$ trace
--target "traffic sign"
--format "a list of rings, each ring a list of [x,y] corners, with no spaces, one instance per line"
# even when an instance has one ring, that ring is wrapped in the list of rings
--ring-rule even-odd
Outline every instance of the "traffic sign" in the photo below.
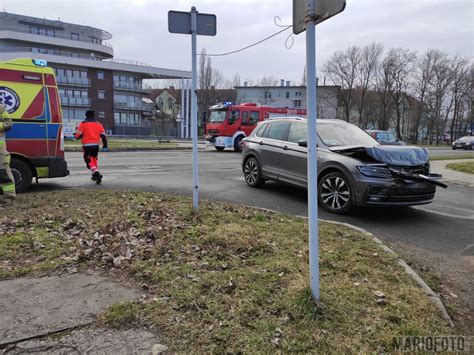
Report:
[[[315,8],[313,16],[315,20],[315,24],[318,24],[343,11],[346,5],[346,0],[316,0],[316,6],[314,7],[314,0],[312,0],[312,8]],[[293,0],[293,33],[298,34],[305,31],[306,27],[305,23],[305,19],[307,15],[307,11],[310,5],[306,0]]]
[[[191,34],[191,12],[169,11],[168,14],[168,28],[170,33]],[[196,33],[198,35],[216,36],[216,16],[212,14],[203,14],[196,11],[197,14]]]
[[[199,14],[194,5],[190,12],[168,11],[168,24],[169,32],[174,33],[191,35],[191,61],[192,65],[191,94],[191,122],[186,121],[186,130],[189,131],[189,124],[191,125],[193,154],[193,211],[197,213],[199,202],[199,187],[198,164],[198,147],[197,143],[198,137],[198,133],[197,128],[198,124],[197,119],[197,98],[196,94],[197,90],[197,35],[216,36],[216,16],[212,14]]]

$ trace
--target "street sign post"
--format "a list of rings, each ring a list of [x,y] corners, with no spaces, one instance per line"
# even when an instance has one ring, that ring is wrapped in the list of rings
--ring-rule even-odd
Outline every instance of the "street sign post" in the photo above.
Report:
[[[312,7],[310,11],[313,13],[314,20],[316,25],[343,11],[346,5],[346,0],[320,0],[312,1],[310,5],[307,0],[293,0],[293,33],[298,34],[306,30],[307,26],[305,19],[308,14],[308,7]]]
[[[298,34],[306,30],[306,48],[307,102],[307,124],[308,128],[307,149],[308,195],[309,251],[310,288],[312,296],[315,300],[320,301],[319,257],[318,222],[318,192],[317,169],[317,96],[316,65],[316,36],[315,25],[335,15],[343,10],[345,6],[345,0],[293,0],[293,30],[294,34]]]
[[[197,88],[197,46],[196,39],[197,35],[216,36],[216,16],[211,14],[199,14],[194,5],[190,12],[168,11],[168,27],[170,33],[191,34],[192,60],[192,81],[191,104],[191,120],[193,155],[193,209],[196,213],[199,204],[198,197],[199,188],[198,173],[198,153],[197,140],[198,136],[197,121],[197,98],[196,94]]]

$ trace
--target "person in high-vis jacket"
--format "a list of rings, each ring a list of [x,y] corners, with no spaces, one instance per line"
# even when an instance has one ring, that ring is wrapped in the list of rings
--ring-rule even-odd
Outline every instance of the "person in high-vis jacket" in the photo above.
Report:
[[[12,125],[12,121],[8,114],[4,105],[0,103],[0,206],[4,205],[8,203],[8,201],[13,201],[15,197],[15,184],[13,176],[9,165],[11,159],[6,147],[5,132],[11,129]]]
[[[107,139],[103,125],[95,119],[95,111],[93,110],[86,111],[86,119],[80,123],[75,132],[75,138],[82,141],[83,153],[84,160],[88,169],[93,173],[91,179],[99,184],[101,183],[103,177],[98,170],[98,164],[99,144],[102,139],[103,151],[108,151],[108,144]]]

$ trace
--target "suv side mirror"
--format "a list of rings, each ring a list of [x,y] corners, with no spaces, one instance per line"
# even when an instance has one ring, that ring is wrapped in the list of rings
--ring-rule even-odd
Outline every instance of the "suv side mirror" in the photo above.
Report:
[[[302,139],[298,141],[298,145],[302,147],[307,147],[307,141],[306,139]]]

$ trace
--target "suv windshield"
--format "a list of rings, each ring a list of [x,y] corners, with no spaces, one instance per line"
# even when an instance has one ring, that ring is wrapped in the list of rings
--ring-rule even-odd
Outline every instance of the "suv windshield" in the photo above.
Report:
[[[220,123],[225,121],[227,110],[213,110],[210,115],[208,119],[208,122],[211,123]]]
[[[317,127],[318,133],[321,139],[328,147],[343,146],[373,146],[379,143],[368,134],[361,129],[353,125],[349,124],[319,124]]]

